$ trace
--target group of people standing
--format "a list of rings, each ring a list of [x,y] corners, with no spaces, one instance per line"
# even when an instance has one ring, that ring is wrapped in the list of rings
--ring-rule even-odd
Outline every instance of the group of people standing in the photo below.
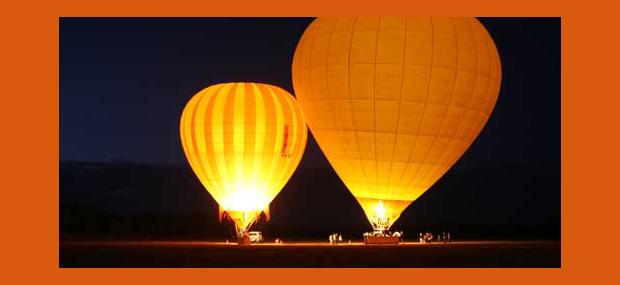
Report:
[[[343,235],[334,233],[329,235],[329,243],[332,244],[338,244],[338,243],[343,241],[342,236]]]
[[[440,242],[447,243],[451,243],[451,237],[450,232],[449,232],[443,231],[445,232],[437,233],[435,237],[436,237],[435,241]],[[419,233],[419,239],[420,243],[429,243],[433,242],[434,237],[432,233],[428,232],[423,232],[425,233],[420,232],[422,233]]]

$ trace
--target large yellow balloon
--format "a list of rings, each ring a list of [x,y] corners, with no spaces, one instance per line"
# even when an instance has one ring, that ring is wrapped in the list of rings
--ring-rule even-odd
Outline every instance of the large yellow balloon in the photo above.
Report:
[[[293,96],[281,88],[265,84],[251,83],[226,83],[211,86],[197,93],[187,104],[182,114],[180,125],[180,134],[183,148],[188,161],[197,176],[207,190],[220,205],[220,215],[225,214],[235,222],[238,233],[245,231],[262,211],[268,214],[269,204],[284,186],[293,173],[301,159],[306,144],[307,130],[301,110]]]
[[[501,77],[501,66],[497,50],[487,31],[475,18],[416,18],[369,17],[365,18],[317,18],[306,30],[297,46],[292,67],[294,88],[308,124],[320,147],[339,176],[361,205],[374,229],[387,230],[406,207],[436,182],[458,159],[472,143],[489,118],[498,96]]]

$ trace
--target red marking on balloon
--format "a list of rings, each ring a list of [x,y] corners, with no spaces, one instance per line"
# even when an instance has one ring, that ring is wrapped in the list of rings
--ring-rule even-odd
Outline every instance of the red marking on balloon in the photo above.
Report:
[[[281,151],[281,156],[286,157],[288,156],[286,152],[287,152],[288,142],[288,137],[289,125],[285,125],[284,128],[284,134],[283,143]]]

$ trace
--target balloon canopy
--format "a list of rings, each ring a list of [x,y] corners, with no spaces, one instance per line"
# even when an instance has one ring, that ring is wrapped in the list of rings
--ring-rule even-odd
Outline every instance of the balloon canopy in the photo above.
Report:
[[[479,21],[474,18],[361,17],[357,18],[318,18],[310,24],[297,45],[292,66],[294,88],[298,101],[304,112],[309,127],[333,168],[360,204],[374,228],[378,230],[387,230],[406,207],[434,184],[459,158],[473,142],[489,118],[498,96],[501,78],[501,68],[499,56],[491,37]]]
[[[188,162],[203,185],[220,206],[220,218],[224,215],[235,222],[238,234],[246,230],[263,211],[269,217],[269,205],[290,178],[300,161],[306,144],[307,130],[302,112],[293,96],[285,90],[271,85],[255,83],[227,83],[211,86],[199,92],[189,100],[182,114],[180,125],[181,142]]]

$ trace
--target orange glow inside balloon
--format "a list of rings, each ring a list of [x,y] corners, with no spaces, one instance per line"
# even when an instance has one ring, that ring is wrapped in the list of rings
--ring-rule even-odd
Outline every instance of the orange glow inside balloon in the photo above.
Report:
[[[492,111],[498,96],[501,79],[501,66],[497,50],[489,34],[476,18],[395,17],[319,17],[310,24],[297,45],[292,66],[294,87],[298,102],[302,108],[309,127],[330,164],[359,203],[375,229],[388,229],[398,218],[403,210],[441,178],[469,147],[483,128]]]

